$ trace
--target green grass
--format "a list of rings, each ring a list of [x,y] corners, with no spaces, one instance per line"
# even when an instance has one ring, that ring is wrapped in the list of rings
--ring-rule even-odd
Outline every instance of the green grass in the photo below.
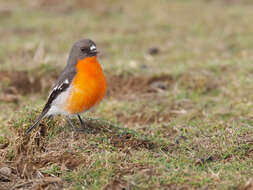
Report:
[[[214,189],[246,189],[252,187],[253,164],[252,160],[253,124],[252,102],[253,98],[253,67],[252,63],[253,37],[253,4],[246,0],[239,1],[217,0],[210,1],[190,0],[148,2],[144,0],[136,1],[78,1],[38,0],[33,3],[12,1],[1,2],[0,17],[0,33],[1,39],[0,50],[0,167],[8,166],[17,172],[12,174],[19,180],[8,183],[0,181],[0,189],[10,188],[13,183],[20,184],[33,179],[39,180],[39,174],[46,180],[34,182],[45,188],[60,181],[46,182],[47,177],[59,178],[65,189]],[[80,38],[91,38],[96,42],[101,53],[99,59],[105,71],[108,84],[107,95],[101,104],[84,116],[90,130],[89,134],[74,132],[62,116],[50,120],[44,119],[38,130],[29,136],[23,134],[24,130],[29,127],[39,114],[46,100],[51,86],[66,63],[68,52],[72,44]],[[159,53],[153,56],[148,53],[150,48],[158,48]],[[78,120],[73,118],[75,125],[79,127]],[[9,140],[9,146],[1,148]],[[13,70],[17,74],[8,74]]]

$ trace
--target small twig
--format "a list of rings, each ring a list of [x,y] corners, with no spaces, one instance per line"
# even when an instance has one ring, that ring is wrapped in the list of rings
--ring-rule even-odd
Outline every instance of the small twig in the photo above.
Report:
[[[12,190],[22,187],[26,186],[26,185],[34,183],[32,182],[34,181],[31,181],[27,182],[20,184],[17,185],[10,189]]]

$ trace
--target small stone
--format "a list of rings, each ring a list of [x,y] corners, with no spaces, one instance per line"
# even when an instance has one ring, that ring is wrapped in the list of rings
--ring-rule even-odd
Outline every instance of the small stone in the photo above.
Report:
[[[156,88],[158,88],[164,90],[166,89],[166,83],[162,81],[155,81],[157,82],[153,82],[151,85],[151,87]]]
[[[148,49],[148,54],[152,55],[156,55],[160,53],[160,50],[156,47],[152,47]]]
[[[4,167],[0,168],[0,174],[2,174],[8,176],[11,174],[11,169],[7,167]]]

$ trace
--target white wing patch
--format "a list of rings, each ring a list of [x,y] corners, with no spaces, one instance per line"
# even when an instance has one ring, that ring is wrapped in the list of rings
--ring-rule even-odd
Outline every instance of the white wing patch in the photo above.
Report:
[[[65,84],[69,84],[69,80],[67,79],[62,83],[61,83],[54,87],[50,94],[49,93],[49,98],[51,94],[56,91],[59,90],[61,91],[63,88],[64,83]]]
[[[57,87],[57,89],[62,90],[63,85],[65,84],[69,84],[69,80],[67,79]]]
[[[66,112],[64,107],[69,94],[70,89],[66,89],[68,90],[64,91],[56,97],[56,98],[52,103],[50,108],[48,112],[49,115],[58,115],[56,114],[68,115],[68,113]]]
[[[55,87],[52,91],[49,96],[49,100],[51,98],[50,108],[48,112],[49,115],[62,114],[69,114],[64,110],[64,106],[66,102],[66,100],[70,92],[70,87],[69,83],[70,83],[68,79],[65,79],[64,81]]]
[[[69,84],[69,80],[67,78],[64,82],[64,83]]]

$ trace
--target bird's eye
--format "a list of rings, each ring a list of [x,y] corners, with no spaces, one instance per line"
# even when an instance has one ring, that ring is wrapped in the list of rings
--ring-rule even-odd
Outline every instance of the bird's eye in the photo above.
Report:
[[[80,48],[82,52],[86,53],[89,52],[90,49],[86,47],[82,47]]]

